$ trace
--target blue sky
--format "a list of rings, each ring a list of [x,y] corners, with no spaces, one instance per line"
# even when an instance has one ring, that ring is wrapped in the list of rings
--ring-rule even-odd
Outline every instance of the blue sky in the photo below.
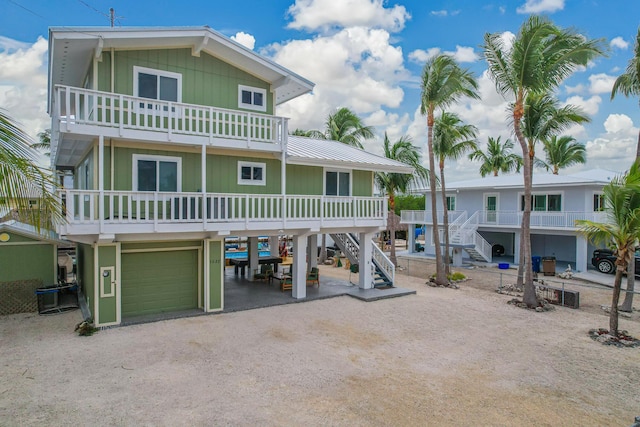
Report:
[[[203,1],[37,0],[0,0],[3,12],[0,16],[0,105],[21,121],[32,135],[50,126],[45,109],[46,87],[46,39],[49,26],[106,26],[109,7],[115,8],[116,26],[193,26],[208,25],[289,68],[316,83],[314,92],[279,107],[277,114],[289,117],[292,128],[320,128],[327,114],[339,107],[348,106],[377,129],[378,139],[366,143],[367,150],[380,153],[383,133],[387,131],[392,139],[409,133],[417,146],[424,148],[426,143],[426,123],[418,113],[420,73],[425,59],[437,52],[449,52],[479,77],[482,101],[464,101],[451,109],[480,130],[479,142],[484,145],[488,136],[512,137],[506,121],[506,101],[495,92],[493,84],[485,75],[486,67],[479,47],[486,32],[515,33],[530,13],[546,14],[559,26],[576,28],[590,38],[603,38],[610,48],[608,57],[598,59],[563,83],[557,95],[561,102],[580,106],[592,117],[592,123],[572,128],[568,133],[587,146],[588,162],[586,166],[575,167],[564,173],[597,167],[621,171],[629,167],[634,153],[640,122],[638,100],[620,97],[610,102],[610,91],[614,80],[624,69],[632,54],[633,45],[640,21],[640,2],[627,0],[399,0],[281,0]],[[461,160],[447,165],[449,181],[477,177],[477,164]]]

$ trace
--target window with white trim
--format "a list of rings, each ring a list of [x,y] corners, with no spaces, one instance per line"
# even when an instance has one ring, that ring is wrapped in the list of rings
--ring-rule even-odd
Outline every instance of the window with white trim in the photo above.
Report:
[[[600,212],[605,210],[605,201],[604,194],[602,193],[594,193],[593,198],[593,211],[596,212]]]
[[[133,191],[172,192],[181,192],[181,158],[177,157],[150,155],[137,155],[133,154]]]
[[[161,101],[182,102],[182,75],[178,73],[152,69],[138,66],[134,66],[134,96],[144,98]],[[153,104],[141,102],[138,107],[152,109]],[[164,106],[164,111],[168,111],[168,107]],[[176,108],[173,108],[174,113]]]
[[[238,85],[238,107],[240,108],[266,112],[267,97],[265,88],[264,89],[242,85]]]
[[[242,161],[238,161],[238,185],[266,185],[266,163],[248,162]]]
[[[532,194],[531,201],[532,211],[541,212],[560,212],[562,209],[562,194]],[[520,195],[520,203],[521,211],[524,211],[524,195]]]
[[[448,211],[455,211],[456,207],[456,196],[446,196],[446,200],[447,208]]]
[[[338,171],[334,171],[326,170],[325,173],[325,195],[330,196],[350,196],[351,192],[351,176],[350,172]]]

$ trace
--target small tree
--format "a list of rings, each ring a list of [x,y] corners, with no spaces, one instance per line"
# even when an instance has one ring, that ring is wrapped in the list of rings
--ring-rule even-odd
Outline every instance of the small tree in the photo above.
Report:
[[[482,177],[492,174],[497,177],[500,172],[505,173],[515,171],[519,173],[522,163],[522,158],[513,152],[514,144],[510,139],[505,140],[503,144],[500,137],[496,138],[489,137],[486,152],[478,149],[469,154],[469,159],[473,161],[480,161],[481,163],[479,171]]]
[[[603,191],[605,204],[605,210],[608,222],[600,223],[584,220],[575,221],[580,231],[596,244],[603,244],[615,248],[616,260],[616,271],[611,306],[609,332],[612,336],[617,336],[618,330],[618,305],[621,288],[622,277],[628,265],[633,259],[635,247],[637,245],[640,234],[640,161],[635,161],[628,173],[621,177],[617,177],[604,187]]]

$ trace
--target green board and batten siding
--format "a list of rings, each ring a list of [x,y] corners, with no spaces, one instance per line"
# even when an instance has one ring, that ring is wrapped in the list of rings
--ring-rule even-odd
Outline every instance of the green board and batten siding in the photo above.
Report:
[[[113,296],[101,296],[99,290],[97,294],[93,296],[99,300],[98,318],[100,324],[109,324],[117,322],[117,290]],[[100,245],[95,247],[98,252],[98,265],[95,267],[99,276],[101,266],[102,267],[116,267],[118,255],[117,245]],[[106,280],[105,278],[99,277],[99,280]]]
[[[137,66],[182,74],[182,102],[186,103],[232,109],[238,109],[238,85],[243,85],[265,89],[267,93],[267,109],[265,114],[273,114],[273,95],[270,91],[270,85],[254,76],[204,52],[198,57],[192,55],[190,47],[181,49],[163,49],[115,51],[115,92],[129,95],[133,95],[133,67]],[[102,53],[102,61],[98,63],[98,90],[111,92],[111,67],[110,52],[106,51]]]
[[[0,242],[0,282],[6,282],[26,280],[39,280],[46,285],[50,285],[56,282],[56,266],[54,262],[54,257],[56,246],[52,243],[39,241],[16,233],[8,232],[9,238],[8,242]]]

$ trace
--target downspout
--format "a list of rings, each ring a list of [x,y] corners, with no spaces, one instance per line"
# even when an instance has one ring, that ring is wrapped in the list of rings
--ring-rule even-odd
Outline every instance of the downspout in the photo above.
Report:
[[[110,147],[110,190],[113,191],[114,189],[114,182],[115,162],[114,155],[115,151],[113,142],[112,138],[109,139]]]
[[[111,59],[110,63],[111,67],[110,74],[111,72],[110,79],[110,92],[113,93],[115,92],[115,84],[114,80],[115,72],[115,57],[114,52],[115,54],[115,50],[112,46],[111,51]]]

